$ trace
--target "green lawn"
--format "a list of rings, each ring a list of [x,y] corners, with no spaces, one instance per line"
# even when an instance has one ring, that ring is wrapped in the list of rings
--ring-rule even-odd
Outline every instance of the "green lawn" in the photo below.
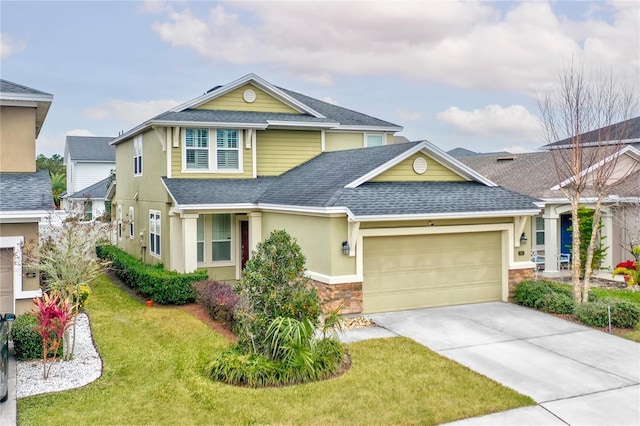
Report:
[[[166,307],[147,308],[103,277],[96,281],[87,306],[97,347],[103,358],[104,370],[102,377],[86,387],[58,393],[23,398],[18,401],[18,421],[20,425],[175,425],[208,424],[437,424],[534,404],[533,400],[440,356],[409,339],[401,338],[371,340],[348,345],[353,367],[341,377],[322,382],[282,388],[254,389],[240,388],[213,382],[206,377],[206,366],[216,353],[226,348],[230,343],[180,308]]]

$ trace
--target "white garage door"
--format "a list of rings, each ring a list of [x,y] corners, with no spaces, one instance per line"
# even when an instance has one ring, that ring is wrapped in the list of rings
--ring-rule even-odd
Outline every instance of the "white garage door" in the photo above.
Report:
[[[366,237],[363,240],[364,263],[363,312],[378,312],[501,300],[502,278],[502,262],[501,231],[475,233],[400,236]]]

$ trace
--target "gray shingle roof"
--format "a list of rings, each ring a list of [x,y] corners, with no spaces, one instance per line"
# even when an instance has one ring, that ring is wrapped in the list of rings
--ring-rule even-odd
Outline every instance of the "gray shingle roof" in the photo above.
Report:
[[[66,148],[69,152],[70,160],[75,161],[115,162],[115,157],[116,147],[108,144],[114,137],[74,136],[66,136]]]
[[[89,198],[94,199],[104,199],[106,196],[107,189],[110,182],[111,176],[104,179],[67,197],[73,199],[85,199]]]
[[[580,137],[580,143],[585,144],[609,141],[614,142],[624,140],[640,140],[640,116],[625,120],[625,121],[613,124],[605,127],[581,134]],[[553,149],[570,143],[571,138],[567,138],[544,146],[544,148],[548,148]]]
[[[52,96],[51,94],[9,81],[8,80],[0,79],[0,92],[5,93],[26,94],[37,95],[41,95]]]
[[[183,111],[169,111],[156,116],[151,120],[156,121],[200,122],[244,123],[242,124],[262,124],[267,125],[267,121],[281,121],[298,122],[317,123],[321,124],[328,123],[332,123],[330,119],[317,118],[307,114],[272,113],[268,112],[238,111],[217,110],[187,109]]]
[[[54,205],[50,178],[48,170],[42,170],[32,173],[0,173],[0,212],[6,212],[11,211],[52,210]]]
[[[264,192],[270,185],[276,181],[276,177],[260,177],[256,179],[196,179],[174,178],[170,179],[163,177],[163,181],[172,196],[178,204],[183,205],[222,204],[256,204]]]
[[[357,216],[485,212],[515,210],[535,210],[534,199],[499,187],[490,187],[478,182],[367,182],[354,189],[346,189],[345,186],[415,146],[421,142],[413,142],[395,145],[323,153],[278,177],[263,177],[256,179],[162,179],[177,203],[183,205],[231,204],[244,203],[259,205],[278,205],[317,208],[337,207],[348,208]]]

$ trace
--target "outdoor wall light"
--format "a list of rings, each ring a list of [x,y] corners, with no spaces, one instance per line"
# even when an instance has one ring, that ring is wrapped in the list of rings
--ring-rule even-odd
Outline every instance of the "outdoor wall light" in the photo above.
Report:
[[[526,243],[528,239],[526,233],[523,232],[520,238],[521,243]]]
[[[349,255],[350,249],[349,243],[347,241],[343,241],[345,242],[342,242],[342,251],[343,255]]]

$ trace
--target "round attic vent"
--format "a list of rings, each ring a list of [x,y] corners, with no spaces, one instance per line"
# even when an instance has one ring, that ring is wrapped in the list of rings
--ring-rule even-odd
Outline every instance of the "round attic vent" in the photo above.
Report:
[[[427,168],[427,162],[425,158],[423,157],[419,157],[414,160],[413,165],[413,170],[418,174],[423,174],[426,172]]]
[[[248,89],[243,92],[243,98],[245,102],[249,103],[253,103],[256,99],[256,94],[253,90],[249,89]]]

